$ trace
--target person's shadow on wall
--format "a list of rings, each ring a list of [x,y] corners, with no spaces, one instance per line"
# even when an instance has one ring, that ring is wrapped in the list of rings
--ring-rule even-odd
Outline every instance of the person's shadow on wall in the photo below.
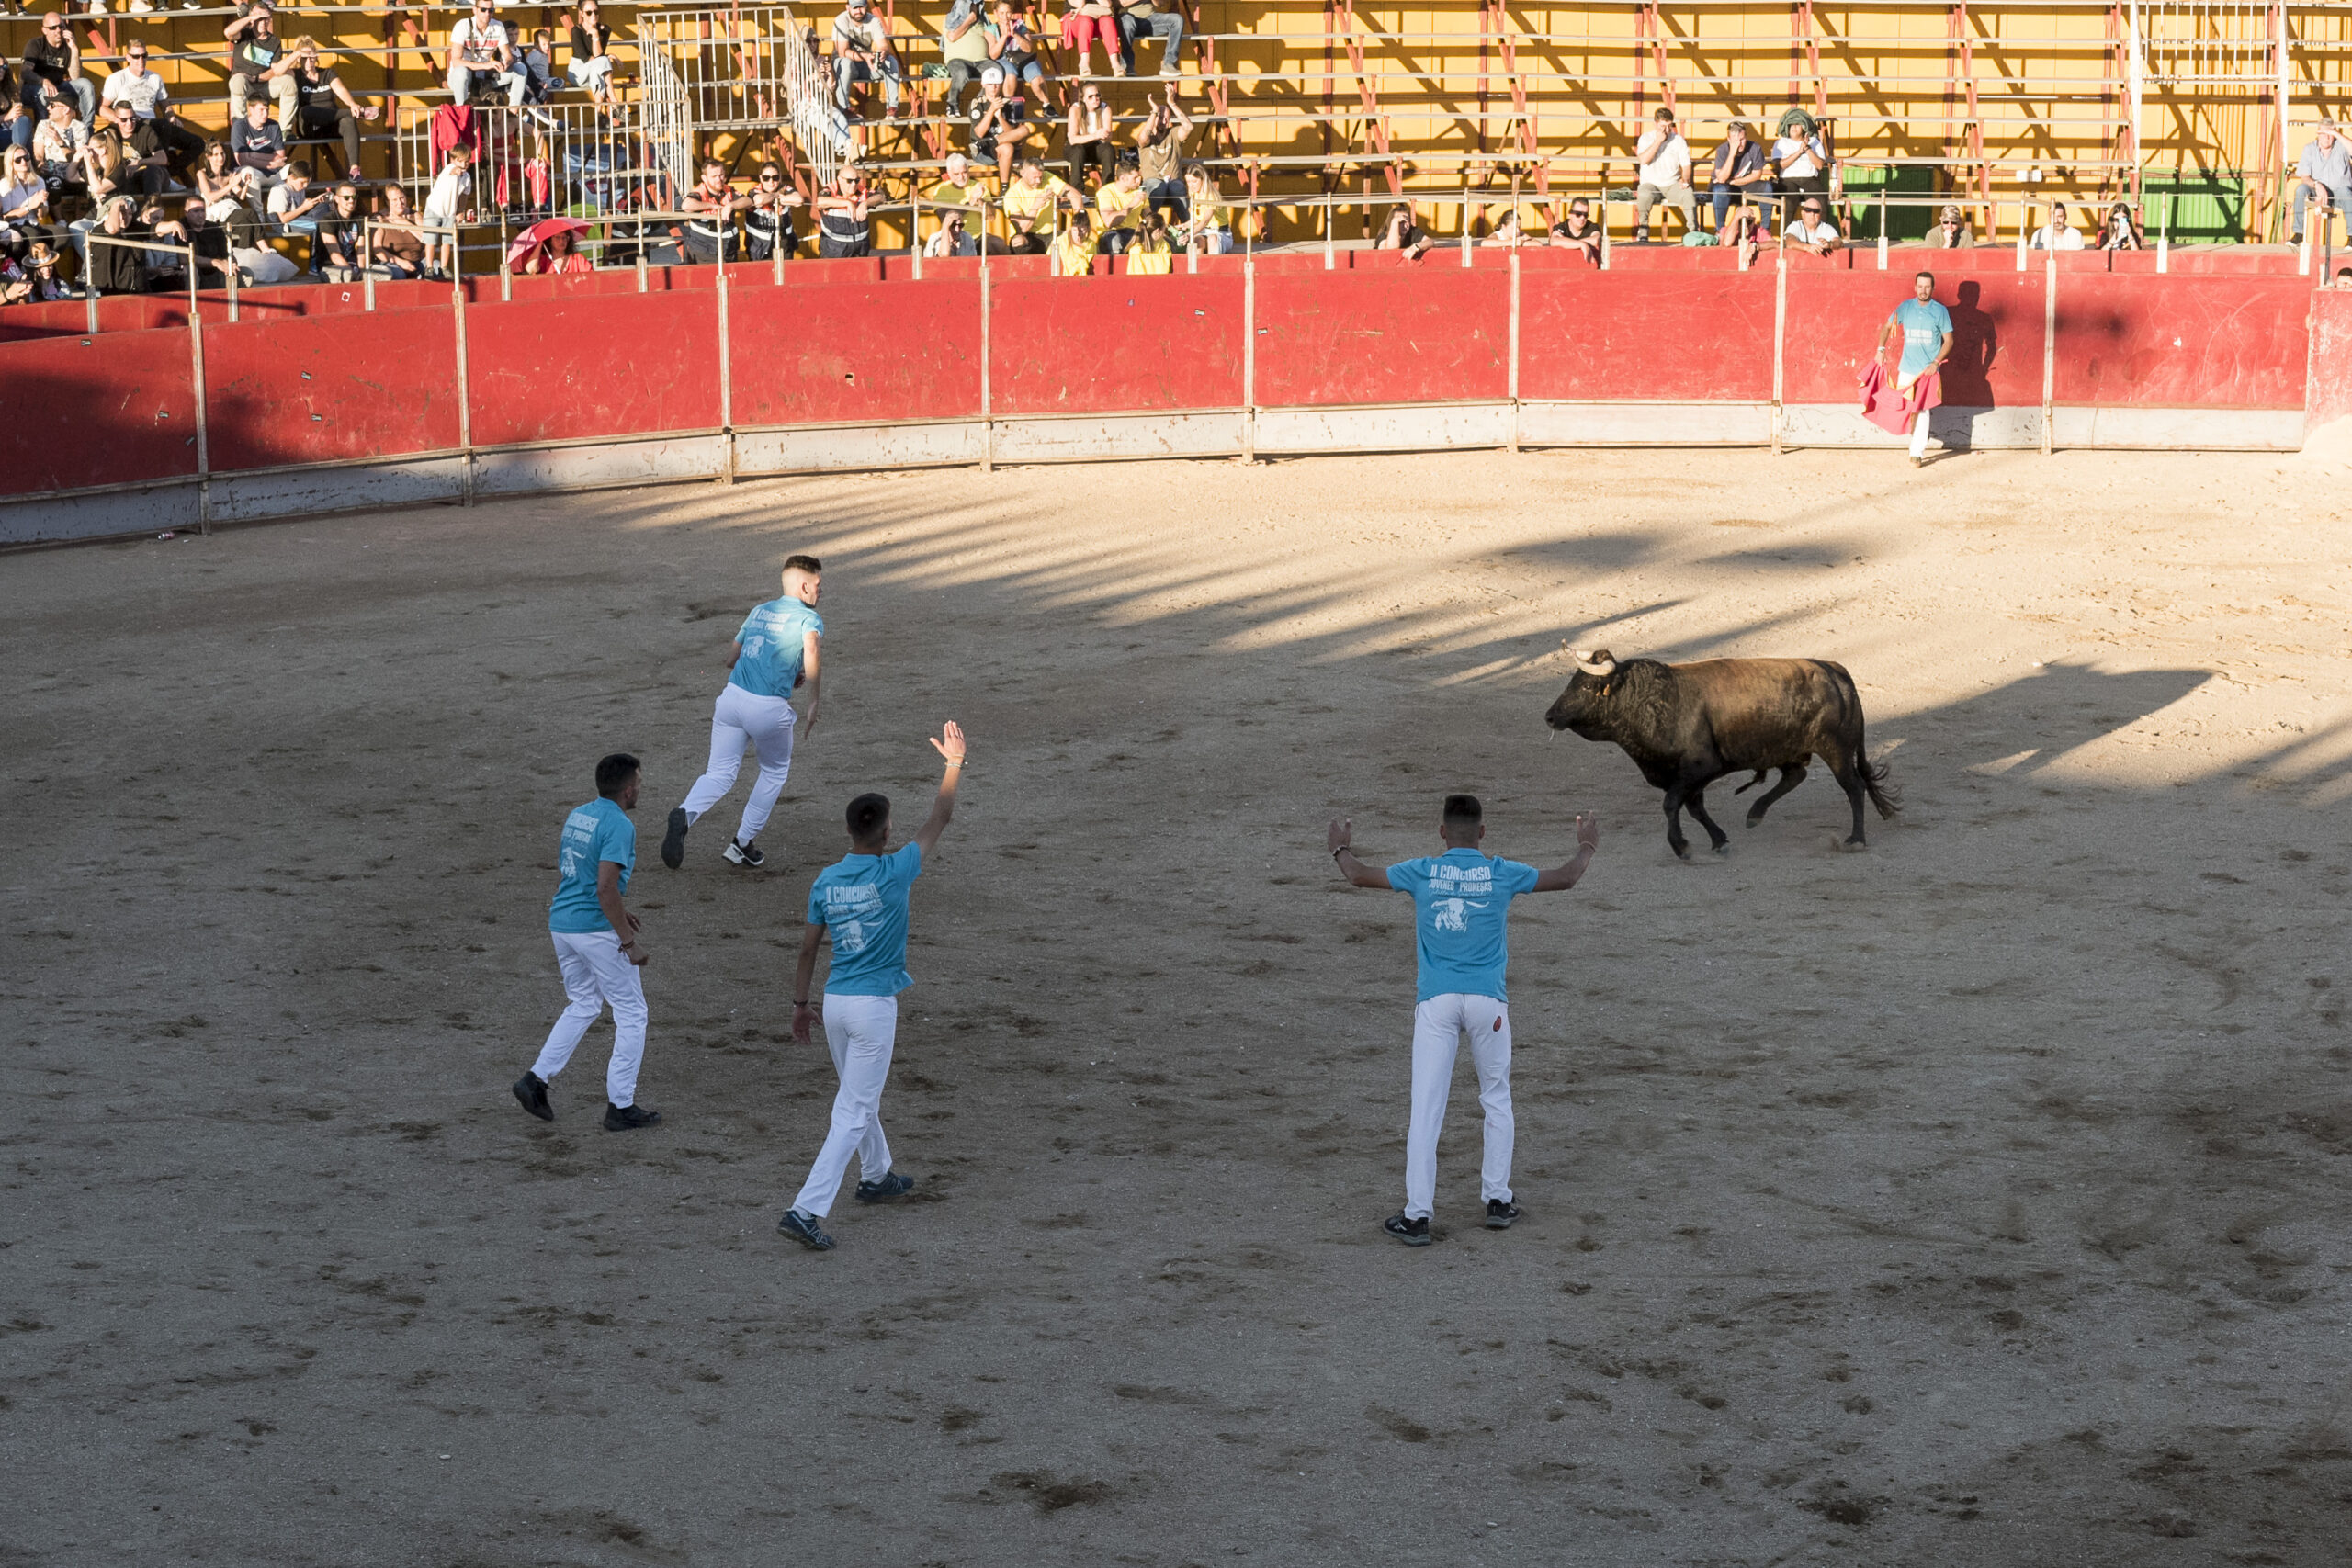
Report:
[[[1954,345],[1941,371],[1943,402],[1931,415],[1931,433],[1950,449],[1965,450],[1971,446],[1976,419],[1996,407],[1988,377],[1999,350],[1998,329],[1992,316],[1982,308],[1982,285],[1974,280],[1959,284],[1955,303],[1949,308],[1953,328]]]

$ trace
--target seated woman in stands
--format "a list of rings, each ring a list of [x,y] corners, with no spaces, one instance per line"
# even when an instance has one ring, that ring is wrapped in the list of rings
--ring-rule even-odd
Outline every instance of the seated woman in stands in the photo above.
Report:
[[[1081,206],[1071,214],[1069,222],[1054,240],[1052,249],[1054,275],[1063,276],[1090,276],[1097,244],[1091,212]]]
[[[2118,201],[2111,208],[2098,248],[2109,251],[2144,249],[2144,238],[2139,217],[2128,202]]]
[[[1090,42],[1099,39],[1110,76],[1123,76],[1126,73],[1122,55],[1123,43],[1113,0],[1065,0],[1066,9],[1061,27],[1061,44],[1072,53],[1079,75],[1088,74]]]
[[[50,215],[50,193],[26,150],[12,145],[6,150],[5,165],[0,165],[0,253],[17,257],[25,254],[32,240],[48,237],[46,227]]]
[[[567,229],[557,231],[543,242],[526,264],[525,271],[537,275],[586,275],[594,271],[593,262],[575,248],[576,231]]]
[[[1010,231],[1009,250],[1015,254],[1045,254],[1057,230],[1052,216],[1057,207],[1082,210],[1084,200],[1066,182],[1046,174],[1041,160],[1032,153],[1022,160],[1019,178],[1006,188],[1001,202]]]
[[[1373,246],[1374,250],[1394,250],[1402,252],[1408,261],[1419,261],[1434,244],[1434,239],[1418,225],[1409,204],[1400,203],[1391,209]]]
[[[1215,180],[1204,164],[1194,161],[1184,167],[1185,199],[1188,215],[1179,229],[1181,242],[1187,254],[1220,254],[1229,253],[1235,244],[1232,233],[1224,222],[1220,198]]]
[[[424,276],[427,239],[419,228],[405,187],[393,183],[383,187],[384,208],[372,236],[371,250],[374,264],[388,279],[419,279]]]
[[[254,169],[233,165],[226,143],[217,140],[207,141],[196,173],[198,197],[208,220],[216,222],[225,221],[233,210],[242,206],[249,206],[260,185],[260,176]]]
[[[1172,251],[1167,220],[1155,209],[1147,209],[1138,220],[1135,237],[1125,250],[1128,275],[1169,275],[1172,269]]]
[[[1042,86],[1049,77],[1035,53],[1035,43],[1023,13],[1008,0],[996,0],[984,28],[989,55],[1005,73],[1009,82],[1016,85],[1023,81],[1034,86]]]
[[[1500,220],[1493,225],[1488,234],[1480,243],[1485,246],[1517,248],[1527,242],[1522,229],[1519,210],[1515,207],[1506,213]]]
[[[611,80],[616,63],[610,52],[612,30],[601,22],[598,0],[582,0],[576,10],[576,18],[570,30],[571,58],[567,73],[572,85],[588,90],[599,112],[609,116],[618,110],[618,99]]]

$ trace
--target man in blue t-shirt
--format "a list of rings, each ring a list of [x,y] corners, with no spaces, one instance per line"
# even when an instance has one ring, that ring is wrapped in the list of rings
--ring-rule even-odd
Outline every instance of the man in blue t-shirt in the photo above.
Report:
[[[1583,813],[1574,819],[1578,850],[1567,863],[1551,871],[1489,857],[1477,848],[1484,836],[1482,807],[1472,795],[1451,795],[1444,801],[1440,830],[1447,852],[1376,870],[1357,858],[1351,844],[1352,821],[1334,818],[1327,840],[1340,871],[1352,885],[1410,893],[1415,899],[1418,976],[1404,1209],[1384,1221],[1384,1231],[1408,1246],[1430,1246],[1436,1172],[1436,1151],[1462,1033],[1469,1035],[1485,1114],[1482,1195],[1487,1229],[1507,1229],[1520,1215],[1509,1182],[1515,1127],[1510,1094],[1510,1035],[1505,987],[1508,904],[1519,894],[1570,889],[1588,868],[1599,842],[1597,820]]]
[[[1896,392],[1907,398],[1920,379],[1937,372],[1949,355],[1954,341],[1952,321],[1946,308],[1934,299],[1935,279],[1932,272],[1916,274],[1914,297],[1899,303],[1883,326],[1877,347],[1881,356],[1891,341],[1900,340],[1902,352],[1896,373]],[[1922,400],[1913,418],[1910,437],[1910,457],[1913,467],[1924,467],[1929,430],[1929,410],[1941,402],[1939,381]]]
[[[828,1133],[805,1184],[777,1224],[780,1232],[818,1251],[835,1246],[820,1222],[828,1215],[853,1153],[861,1164],[855,1199],[869,1203],[902,1197],[915,1183],[894,1170],[877,1110],[892,1055],[898,1015],[897,994],[912,983],[905,966],[910,889],[952,816],[966,751],[964,732],[951,721],[932,743],[946,761],[932,812],[908,845],[888,852],[891,803],[880,794],[864,794],[849,803],[846,815],[853,852],[819,874],[811,887],[794,988],[793,1036],[807,1044],[816,1018],[810,997],[820,941],[830,936],[833,954],[823,995],[824,1036],[840,1080]]]
[[[637,942],[639,920],[622,905],[634,865],[635,829],[628,815],[639,799],[640,765],[634,756],[619,752],[601,759],[594,773],[599,796],[569,813],[560,839],[559,885],[549,908],[549,929],[570,1004],[556,1022],[533,1066],[512,1088],[526,1111],[542,1120],[554,1120],[547,1087],[568,1063],[582,1038],[609,1004],[616,1032],[608,1073],[605,1128],[623,1132],[657,1123],[661,1113],[635,1104],[634,1092],[647,1032],[648,1010],[638,970],[647,961]]]
[[[754,748],[760,773],[724,859],[754,870],[765,863],[756,841],[789,775],[797,719],[790,700],[797,687],[807,686],[807,711],[800,727],[813,732],[820,708],[820,649],[824,625],[815,609],[820,598],[821,564],[812,556],[788,557],[782,572],[783,597],[753,607],[740,628],[728,658],[731,676],[714,705],[709,762],[681,806],[670,811],[661,854],[665,865],[674,870],[682,864],[686,835],[695,819],[723,798],[735,782],[746,743]]]

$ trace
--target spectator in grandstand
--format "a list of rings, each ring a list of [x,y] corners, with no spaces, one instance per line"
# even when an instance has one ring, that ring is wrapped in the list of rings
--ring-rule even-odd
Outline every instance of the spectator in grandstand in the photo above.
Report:
[[[321,221],[331,214],[334,206],[332,191],[311,185],[311,168],[306,160],[289,161],[282,182],[268,193],[266,210],[280,235],[308,239],[311,248],[311,271],[317,272],[317,237]]]
[[[2035,250],[2064,251],[2079,251],[2085,248],[2082,236],[2072,227],[2065,204],[2058,202],[2052,205],[2050,221],[2033,234],[2030,247]]]
[[[367,254],[371,265],[383,276],[395,280],[421,278],[424,275],[427,240],[417,225],[406,188],[396,183],[383,187],[383,210],[369,238]]]
[[[526,80],[525,104],[543,105],[548,102],[558,85],[554,62],[555,47],[551,28],[540,28],[531,32],[529,46],[522,52],[520,67]]]
[[[474,221],[475,214],[471,201],[473,147],[468,143],[450,148],[442,168],[427,194],[420,227],[426,236],[426,276],[436,280],[445,277],[444,258],[447,268],[454,270],[458,264],[457,236],[449,231]]]
[[[1066,182],[1047,175],[1041,160],[1032,153],[1022,158],[1019,179],[1007,186],[1001,202],[1011,231],[1009,249],[1014,254],[1045,254],[1057,228],[1053,215],[1058,208],[1083,209],[1083,199]]]
[[[1148,100],[1148,110],[1136,132],[1136,151],[1144,192],[1152,204],[1168,206],[1181,221],[1186,215],[1183,183],[1181,173],[1184,144],[1194,126],[1178,101],[1176,84],[1169,83],[1161,97]]]
[[[1065,49],[1072,51],[1075,72],[1081,76],[1088,74],[1090,44],[1099,39],[1105,59],[1107,74],[1124,77],[1125,71],[1114,0],[1065,0],[1065,12],[1060,29],[1060,40]]]
[[[144,292],[149,276],[145,254],[127,243],[149,238],[149,231],[135,223],[136,202],[127,195],[109,197],[103,204],[93,229],[97,233],[126,243],[90,243],[85,250],[83,277],[85,288],[106,295]]]
[[[1080,189],[1085,188],[1085,175],[1090,164],[1097,169],[1096,184],[1109,181],[1113,171],[1113,114],[1094,83],[1084,83],[1077,98],[1070,104],[1064,130],[1070,182]]]
[[[2333,123],[2324,120],[2314,130],[2312,138],[2301,153],[2293,175],[2291,243],[2301,243],[2305,229],[2305,212],[2314,204],[2325,220],[2332,209],[2352,211],[2352,155]]]
[[[1409,205],[1400,203],[1390,209],[1373,245],[1374,250],[1394,250],[1402,252],[1408,261],[1419,262],[1435,243],[1433,238],[1419,226]]]
[[[1118,0],[1119,13],[1116,18],[1121,35],[1123,65],[1126,74],[1136,73],[1135,45],[1146,36],[1157,37],[1163,44],[1159,75],[1170,78],[1181,74],[1181,52],[1186,38],[1186,24],[1182,0]]]
[[[820,258],[860,258],[872,256],[870,212],[871,196],[862,170],[854,164],[842,164],[831,187],[819,195],[816,206],[819,226],[819,254]]]
[[[990,58],[1004,70],[1010,81],[1041,86],[1048,76],[1035,52],[1035,41],[1023,14],[1008,0],[994,0],[988,22],[984,26],[984,35]]]
[[[289,73],[291,64],[283,40],[275,34],[272,0],[247,0],[224,28],[224,36],[231,40],[231,74],[228,81],[231,124],[242,119],[256,83],[262,86],[266,96],[275,101],[282,123],[293,120],[298,101]]]
[[[1742,200],[1718,235],[1718,244],[1737,248],[1740,252],[1737,265],[1749,268],[1755,265],[1769,231],[1758,209],[1752,201]]]
[[[1783,240],[1795,247],[1826,258],[1843,247],[1843,239],[1838,228],[1828,220],[1825,197],[1816,195],[1804,197],[1799,207],[1797,215],[1783,230]]]
[[[1122,254],[1133,239],[1137,216],[1148,209],[1148,201],[1143,190],[1139,161],[1132,151],[1118,152],[1115,176],[1103,184],[1095,196],[1101,251],[1107,254]]]
[[[0,258],[0,305],[52,302],[74,298],[74,290],[62,282],[58,274],[58,255],[47,240],[33,241],[22,261]]]
[[[974,99],[968,115],[971,122],[969,147],[971,157],[993,162],[997,166],[1000,183],[1010,189],[1016,149],[1030,137],[1033,128],[1025,123],[1026,105],[1018,91],[1011,88],[1004,67],[993,64],[982,72],[980,95]]]
[[[1234,249],[1234,235],[1223,220],[1220,197],[1214,177],[1204,164],[1195,162],[1188,164],[1183,171],[1186,216],[1182,224],[1182,242],[1187,254],[1223,254]]]
[[[79,118],[88,120],[95,113],[96,98],[94,85],[82,74],[78,44],[62,17],[53,11],[43,14],[38,31],[23,49],[17,85],[21,107],[36,126],[42,116],[42,95],[49,87],[73,96]],[[30,127],[23,133],[29,141]]]
[[[11,146],[5,154],[5,165],[0,165],[0,253],[22,256],[32,239],[45,234],[51,209],[50,189],[40,175],[28,151]]]
[[[225,221],[232,209],[250,203],[258,188],[257,177],[253,171],[232,164],[227,144],[215,141],[207,142],[198,167],[196,192],[209,218],[215,222]]]
[[[1931,248],[1943,249],[1973,249],[1976,245],[1972,227],[1958,204],[1948,204],[1941,209],[1936,224],[1930,230],[1923,243]]]
[[[473,0],[470,14],[458,19],[449,29],[447,57],[447,81],[455,105],[469,105],[480,76],[504,93],[509,107],[520,107],[527,84],[517,65],[507,28],[494,17],[493,0]]]
[[[1052,246],[1052,269],[1055,276],[1090,276],[1097,244],[1091,214],[1081,206],[1071,213],[1069,221],[1055,238]]]
[[[225,286],[232,270],[243,284],[273,285],[292,280],[299,271],[292,262],[267,246],[264,222],[252,208],[240,205],[232,211],[225,222],[200,221],[201,208],[192,209],[187,220],[189,243],[198,260],[200,271],[212,271]]]
[[[134,38],[126,47],[124,67],[107,77],[101,94],[102,106],[128,104],[139,126],[153,129],[155,141],[176,175],[184,178],[201,151],[204,138],[180,122],[169,104],[167,85],[160,74],[146,68],[149,51],[145,43]]]
[[[366,220],[360,210],[357,184],[347,180],[338,183],[332,191],[330,211],[316,223],[311,258],[311,271],[336,283],[357,282],[368,264],[368,250]]]
[[[28,151],[37,118],[27,107],[17,88],[17,73],[6,60],[0,58],[0,124],[5,124],[5,140],[9,144]]]
[[[578,231],[565,227],[550,234],[527,261],[524,270],[530,274],[576,276],[592,274],[594,269],[590,258],[574,248]]]
[[[896,113],[900,102],[901,66],[892,48],[888,24],[874,15],[865,0],[848,0],[842,11],[834,20],[831,31],[836,107],[847,114],[853,85],[859,82],[879,82],[883,88],[888,112]]]
[[[1491,226],[1488,234],[1479,243],[1485,246],[1494,246],[1516,249],[1527,242],[1517,208],[1508,209],[1501,219]]]
[[[87,189],[88,175],[83,157],[88,144],[88,129],[73,114],[74,102],[70,96],[51,89],[46,97],[44,120],[35,130],[32,150],[37,168],[54,195],[78,194]]]
[[[978,254],[978,245],[969,233],[966,216],[961,210],[947,210],[939,227],[924,245],[922,254],[927,258],[973,256]]]
[[[965,112],[965,98],[970,88],[977,84],[989,59],[982,0],[954,0],[942,28],[941,47],[948,79],[947,113],[961,117]]]
[[[1813,118],[1800,108],[1787,109],[1779,121],[1770,161],[1777,178],[1780,195],[1815,196],[1826,198],[1829,195],[1828,157],[1826,142]]]
[[[1756,142],[1746,121],[1735,120],[1727,125],[1724,141],[1716,149],[1712,163],[1710,195],[1714,226],[1720,231],[1725,225],[1732,204],[1767,197],[1771,194],[1771,180],[1763,148]]]
[[[1597,263],[1600,257],[1602,244],[1601,228],[1591,220],[1589,202],[1584,197],[1575,197],[1569,202],[1566,215],[1551,228],[1548,237],[1550,247],[1580,250],[1588,258]]]
[[[730,263],[741,259],[741,247],[734,222],[735,215],[751,208],[754,198],[748,193],[735,193],[729,186],[724,163],[706,157],[699,166],[699,182],[684,195],[680,205],[690,215],[684,225],[683,243],[689,263],[710,265],[723,259]]]
[[[750,206],[743,209],[748,259],[754,262],[770,260],[780,252],[788,260],[797,249],[797,240],[791,211],[807,204],[800,192],[786,184],[780,164],[769,161],[759,167]]]
[[[2144,236],[2138,215],[2128,202],[2118,201],[2111,207],[2098,248],[2107,251],[2144,250]]]
[[[924,200],[932,205],[963,209],[966,233],[988,254],[1001,254],[1009,253],[1005,242],[989,231],[985,209],[998,204],[985,172],[975,167],[962,152],[951,152],[946,156],[943,180],[928,192]]]
[[[617,109],[618,98],[611,81],[616,62],[611,53],[611,29],[601,21],[598,0],[580,0],[570,32],[571,59],[566,73],[573,86],[588,91],[599,110],[608,115]]]
[[[361,176],[359,122],[376,120],[379,111],[374,104],[360,104],[334,70],[322,66],[318,42],[308,35],[294,41],[288,79],[294,84],[298,107],[288,133],[299,140],[323,140],[331,136],[341,141],[345,176],[356,182]]]
[[[1695,200],[1690,183],[1693,164],[1686,140],[1680,135],[1673,109],[1662,107],[1655,111],[1653,127],[1638,141],[1634,155],[1640,171],[1636,195],[1635,243],[1648,242],[1648,218],[1653,206],[1662,202],[1676,209],[1683,217],[1686,231],[1695,227]]]
[[[1125,269],[1129,275],[1169,275],[1172,269],[1172,251],[1167,220],[1155,209],[1146,209],[1140,217],[1135,237],[1125,251]]]
[[[248,98],[243,117],[229,127],[228,148],[237,167],[253,175],[253,195],[256,197],[279,182],[289,160],[283,128],[269,117],[270,102],[261,98]],[[224,220],[216,213],[213,221]]]
[[[94,129],[85,155],[90,171],[89,194],[94,203],[101,204],[115,195],[126,195],[145,186],[147,170],[141,154],[133,148],[133,139],[141,133],[130,103],[119,100],[102,107],[99,124]],[[76,222],[77,236],[96,221],[95,216]],[[155,147],[151,130],[146,137],[151,152]],[[158,152],[154,159],[159,167],[163,160]]]

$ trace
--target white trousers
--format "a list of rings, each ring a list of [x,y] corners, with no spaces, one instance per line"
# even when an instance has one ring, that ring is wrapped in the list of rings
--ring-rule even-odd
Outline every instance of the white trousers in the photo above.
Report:
[[[620,951],[618,935],[611,932],[550,932],[570,1004],[557,1021],[531,1070],[543,1081],[551,1081],[563,1070],[588,1028],[609,1004],[615,1021],[615,1045],[608,1067],[606,1098],[614,1106],[631,1106],[647,1034],[648,1011],[639,968]]]
[[[1493,998],[1450,992],[1417,1005],[1413,1040],[1411,1111],[1408,1134],[1405,1213],[1411,1218],[1427,1218],[1432,1213],[1436,1175],[1436,1153],[1462,1033],[1469,1035],[1485,1120],[1481,1200],[1510,1201],[1510,1178],[1515,1127],[1509,1084],[1511,1042],[1507,1006]]]
[[[877,1113],[892,1055],[898,1014],[897,998],[828,994],[823,997],[823,1025],[827,1046],[840,1079],[827,1137],[792,1207],[821,1219],[829,1213],[854,1153],[859,1158],[861,1181],[876,1181],[890,1169],[891,1156]]]
[[[722,690],[714,706],[709,759],[706,772],[694,784],[683,805],[690,823],[724,798],[736,780],[746,743],[754,748],[760,773],[747,802],[735,838],[749,844],[763,828],[789,775],[797,718],[787,698],[756,695],[730,683]]]
[[[1911,434],[1909,453],[1914,458],[1925,456],[1928,441],[1931,411],[1923,409],[1915,417]],[[1897,395],[1906,395],[1925,371],[1921,371],[1907,378],[1897,378]]]

